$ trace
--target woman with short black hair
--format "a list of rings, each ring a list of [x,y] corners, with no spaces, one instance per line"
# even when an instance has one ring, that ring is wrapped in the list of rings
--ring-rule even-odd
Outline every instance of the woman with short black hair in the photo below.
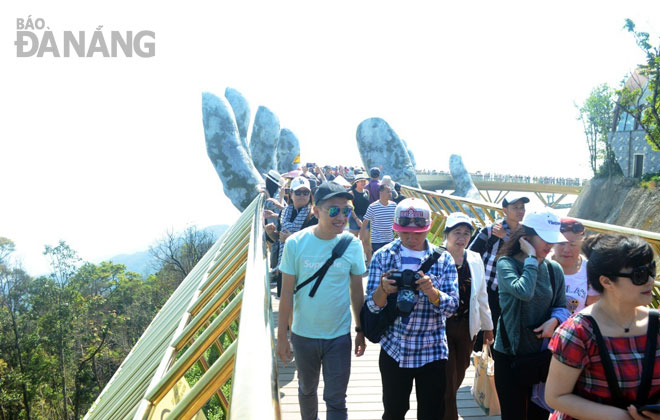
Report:
[[[647,388],[642,382],[646,348],[654,339],[656,346],[660,333],[648,338],[650,320],[648,306],[651,302],[656,270],[653,252],[648,243],[638,237],[607,234],[599,234],[586,238],[582,248],[589,260],[587,264],[587,278],[592,288],[601,293],[601,299],[593,305],[587,307],[561,325],[554,335],[549,346],[554,355],[550,367],[546,388],[546,402],[556,410],[551,419],[660,419],[660,415],[646,410],[640,413],[635,405],[658,403],[660,396],[660,355],[658,348],[649,356],[652,369]],[[603,357],[608,357],[616,369],[612,369],[612,384],[608,381]],[[606,349],[598,345],[599,338]]]

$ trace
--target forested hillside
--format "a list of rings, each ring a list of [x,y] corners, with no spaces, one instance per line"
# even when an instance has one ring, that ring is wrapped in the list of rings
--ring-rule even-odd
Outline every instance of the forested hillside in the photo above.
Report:
[[[146,278],[127,270],[124,265],[107,262],[96,264],[82,262],[75,251],[65,242],[45,247],[44,253],[50,260],[51,271],[48,276],[30,277],[13,258],[14,244],[10,239],[0,237],[0,419],[81,419],[165,301],[214,242],[216,238],[213,233],[192,227],[179,234],[169,233],[151,248],[150,252],[160,269]]]

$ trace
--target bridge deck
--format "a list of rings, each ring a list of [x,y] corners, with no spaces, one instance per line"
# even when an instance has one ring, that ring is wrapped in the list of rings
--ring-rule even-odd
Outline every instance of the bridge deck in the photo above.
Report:
[[[347,393],[347,403],[349,412],[348,419],[373,420],[382,419],[382,394],[380,376],[378,365],[379,345],[368,342],[365,354],[359,358],[352,356],[351,375]],[[297,373],[294,362],[285,367],[279,360],[278,362],[282,420],[300,420],[300,415],[297,394]],[[465,379],[457,394],[459,411],[459,417],[466,420],[488,419],[499,420],[500,416],[485,416],[480,408],[475,403],[470,393],[470,388],[474,375],[474,370],[471,366],[466,373]],[[411,408],[407,414],[406,419],[417,419],[415,392],[413,388],[411,395]],[[319,386],[319,419],[325,418],[325,406],[322,399],[323,382],[322,377]],[[277,320],[279,302],[273,290],[271,297],[275,321]]]

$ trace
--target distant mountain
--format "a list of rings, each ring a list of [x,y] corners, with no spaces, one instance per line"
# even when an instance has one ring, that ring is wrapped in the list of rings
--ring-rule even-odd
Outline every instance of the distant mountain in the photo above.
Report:
[[[129,254],[122,254],[116,255],[110,258],[104,259],[104,261],[111,261],[116,264],[122,264],[126,266],[128,271],[134,272],[140,274],[145,277],[156,272],[156,268],[154,266],[154,259],[147,250]],[[203,229],[212,233],[217,240],[229,227],[228,225],[212,225]]]

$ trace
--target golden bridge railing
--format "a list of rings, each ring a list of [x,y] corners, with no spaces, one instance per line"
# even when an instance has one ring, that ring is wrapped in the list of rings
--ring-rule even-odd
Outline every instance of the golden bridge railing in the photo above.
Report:
[[[405,197],[415,197],[425,200],[433,211],[433,222],[430,234],[432,240],[442,240],[446,218],[449,213],[460,211],[466,213],[470,212],[472,217],[476,218],[475,227],[478,228],[482,227],[498,218],[503,217],[501,205],[484,202],[476,201],[461,197],[433,192],[406,186],[402,186],[401,191]],[[660,259],[660,234],[636,229],[576,218],[591,232],[614,233],[639,236],[650,244],[656,254],[656,259]],[[654,295],[654,306],[657,307],[660,299],[660,282],[656,276]]]
[[[224,418],[245,419],[279,419],[280,415],[269,286],[263,240],[262,216],[264,199],[260,194],[243,213],[238,220],[213,246],[188,275],[159,312],[100,395],[85,417],[89,419],[206,419],[204,412],[210,409],[209,403],[213,398],[213,409],[223,411]]]

